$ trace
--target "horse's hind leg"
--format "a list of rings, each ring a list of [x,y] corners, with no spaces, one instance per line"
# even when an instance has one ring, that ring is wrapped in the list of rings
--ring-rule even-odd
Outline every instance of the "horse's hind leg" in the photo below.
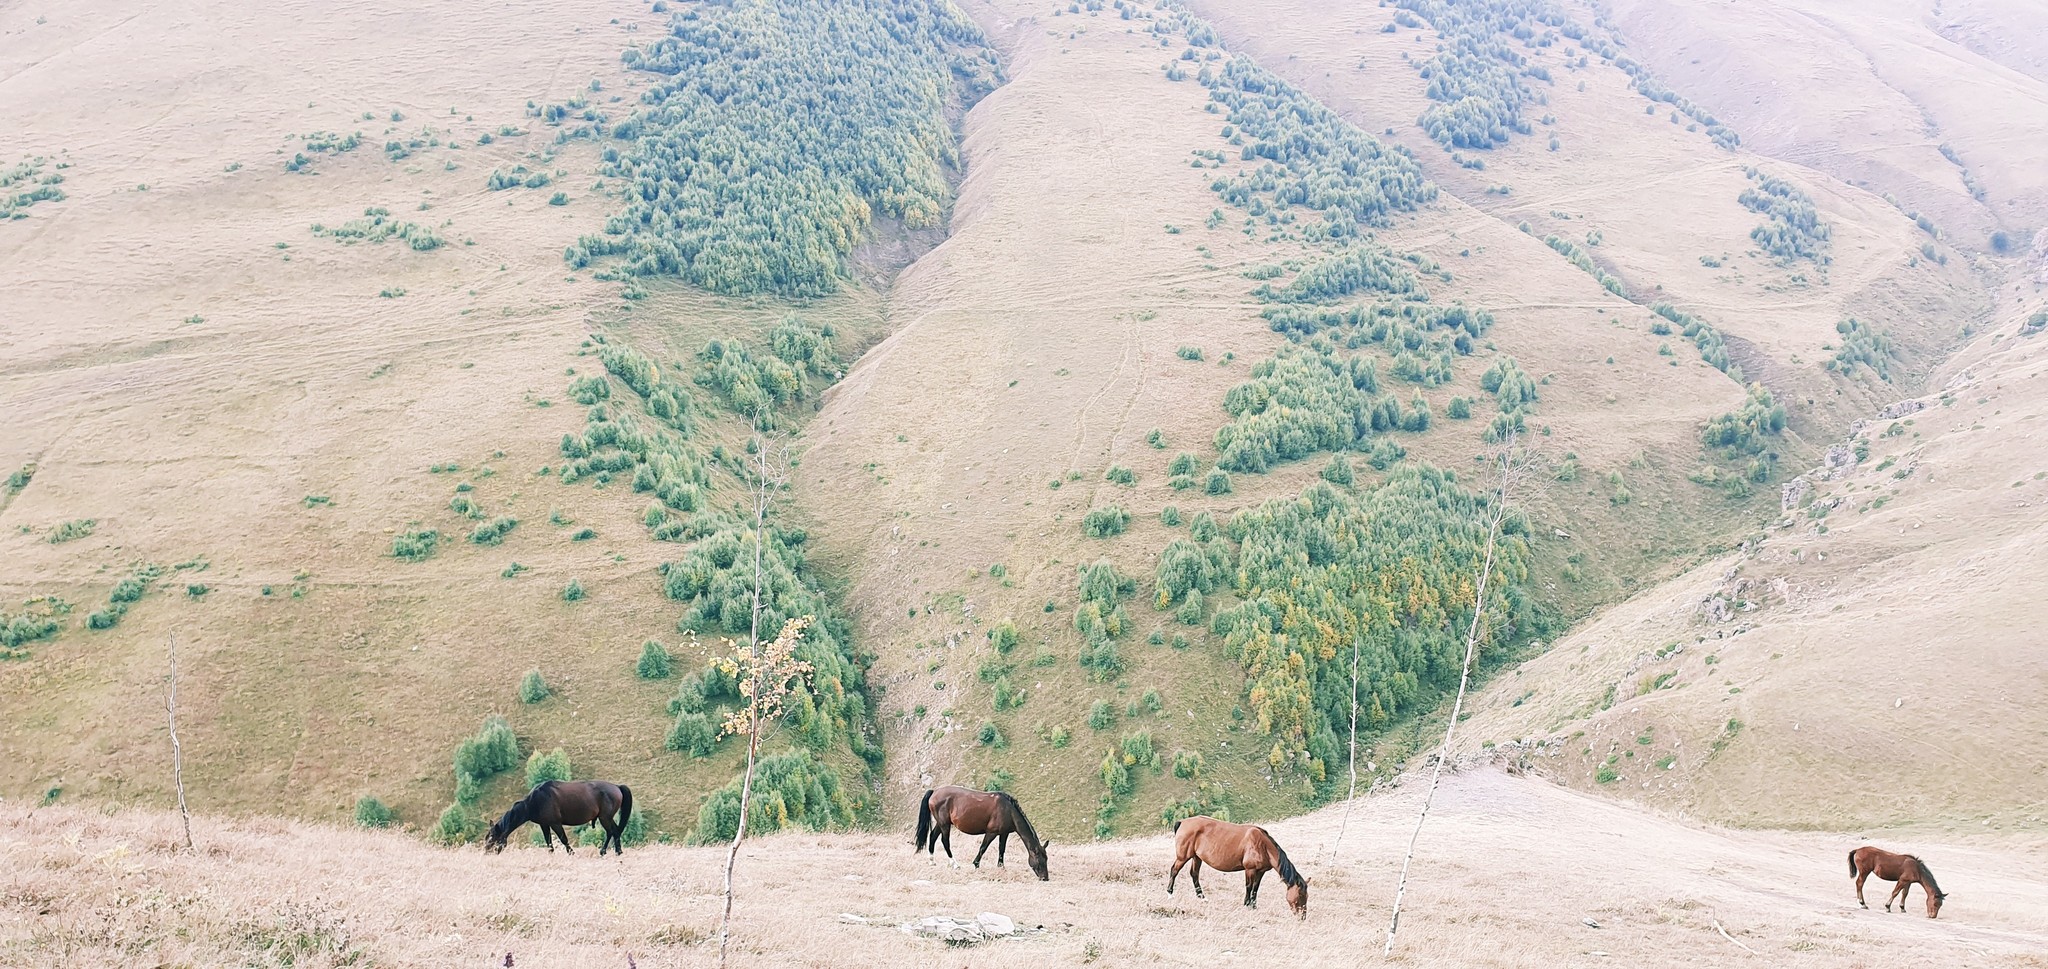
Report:
[[[1174,893],[1175,886],[1175,882],[1179,873],[1186,864],[1188,859],[1177,857],[1169,872],[1169,878],[1166,892],[1170,895]]]
[[[947,852],[950,866],[954,868],[958,867],[956,859],[950,847],[950,839],[951,825],[942,828],[940,837],[945,851]]]
[[[562,843],[566,853],[573,855],[573,845],[566,830],[561,824],[557,823],[555,827],[556,832]]]
[[[996,839],[996,835],[993,832],[985,833],[979,849],[973,860],[973,867],[978,868],[988,848]]]
[[[1860,906],[1865,909],[1868,907],[1864,897],[1864,883],[1869,873],[1860,869],[1854,880],[1856,893],[1857,898]]]
[[[1202,865],[1199,855],[1191,858],[1190,878],[1198,898],[1205,898],[1205,893],[1199,881],[1199,875]]]

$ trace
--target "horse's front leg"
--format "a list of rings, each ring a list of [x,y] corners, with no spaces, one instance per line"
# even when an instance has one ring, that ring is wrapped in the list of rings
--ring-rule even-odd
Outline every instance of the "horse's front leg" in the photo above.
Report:
[[[1906,903],[1911,887],[1916,883],[1908,881],[1902,880],[1897,884],[1897,889],[1899,900],[1898,910],[1902,915],[1906,910]]]
[[[1008,831],[998,837],[997,845],[998,851],[998,869],[1004,867],[1008,834]]]
[[[1885,905],[1885,910],[1888,912],[1892,911],[1892,902],[1899,897],[1902,891],[1909,883],[1901,881],[1895,884],[1894,888],[1888,896]]]
[[[985,854],[988,848],[996,839],[996,834],[992,833],[985,833],[979,849],[972,862],[973,866],[978,869]]]
[[[1256,908],[1256,902],[1259,885],[1264,873],[1263,869],[1249,868],[1246,871],[1246,893],[1244,903],[1246,907]]]
[[[551,832],[548,826],[544,824],[540,824],[539,826],[542,831],[545,845],[550,853],[554,852],[554,845]]]

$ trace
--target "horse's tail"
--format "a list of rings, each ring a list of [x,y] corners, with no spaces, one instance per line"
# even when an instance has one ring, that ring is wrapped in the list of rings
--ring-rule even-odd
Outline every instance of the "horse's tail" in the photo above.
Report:
[[[621,803],[618,815],[618,825],[622,832],[629,822],[633,807],[633,801],[630,787],[624,784],[618,784],[621,797]]]
[[[929,789],[924,792],[920,802],[918,821],[914,851],[924,849],[930,837],[932,825],[932,817],[930,805],[930,801],[933,791]]]
[[[1853,878],[1858,872],[1858,868],[1856,860],[1856,856],[1858,849],[1851,849],[1848,854],[1849,873]]]
[[[1174,820],[1172,827],[1172,831],[1177,834],[1182,824],[1182,820]]]

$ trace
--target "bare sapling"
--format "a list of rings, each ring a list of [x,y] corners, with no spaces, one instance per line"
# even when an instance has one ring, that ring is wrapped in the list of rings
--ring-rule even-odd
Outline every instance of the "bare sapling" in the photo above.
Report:
[[[1516,435],[1511,431],[1501,442],[1499,454],[1499,485],[1492,506],[1484,557],[1476,588],[1471,622],[1466,640],[1460,681],[1442,743],[1436,755],[1429,782],[1403,864],[1383,954],[1391,956],[1409,874],[1420,833],[1436,792],[1445,763],[1448,759],[1482,633],[1482,623],[1498,538],[1508,507],[1510,492],[1520,470],[1515,461]]]

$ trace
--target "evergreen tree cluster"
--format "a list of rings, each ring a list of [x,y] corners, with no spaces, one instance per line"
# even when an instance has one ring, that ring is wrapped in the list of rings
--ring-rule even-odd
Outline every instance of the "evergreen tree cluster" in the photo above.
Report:
[[[1725,344],[1717,330],[1689,313],[1678,310],[1669,303],[1660,302],[1652,305],[1652,311],[1672,323],[1677,324],[1684,335],[1693,340],[1703,360],[1739,382],[1744,380],[1743,369],[1730,358]],[[1653,332],[1666,332],[1653,325]]]
[[[394,237],[408,244],[414,251],[430,251],[443,245],[445,241],[430,227],[407,221],[394,220],[386,207],[371,207],[365,209],[363,217],[332,227],[316,223],[310,227],[314,235],[335,239],[351,245],[357,242],[382,243]]]
[[[1413,210],[1435,199],[1438,191],[1404,149],[1385,144],[1349,124],[1320,103],[1246,58],[1237,57],[1226,60],[1221,71],[1205,73],[1212,101],[1224,108],[1230,125],[1226,139],[1239,147],[1242,160],[1258,163],[1245,171],[1216,179],[1211,186],[1226,201],[1277,224],[1290,208],[1304,208],[1324,218],[1309,229],[1310,239],[1344,238],[1356,235],[1359,226],[1387,225],[1393,213]],[[1195,44],[1204,24],[1189,27],[1189,42]]]
[[[1831,238],[1831,227],[1821,220],[1810,196],[1793,183],[1762,173],[1752,165],[1744,170],[1756,185],[1743,191],[1737,199],[1745,207],[1764,216],[1766,221],[1752,230],[1750,237],[1782,264],[1805,258],[1823,266],[1831,262],[1827,252]]]
[[[1780,436],[1787,424],[1787,412],[1781,404],[1776,403],[1771,392],[1760,384],[1751,384],[1744,404],[1736,411],[1718,416],[1710,421],[1703,432],[1704,443],[1708,446],[1722,449],[1726,457],[1733,459],[1764,455],[1770,446],[1770,439]]]
[[[1573,265],[1594,277],[1604,289],[1617,296],[1627,298],[1622,282],[1598,266],[1584,249],[1574,242],[1555,235],[1548,235],[1545,239],[1546,244],[1569,260]]]
[[[1272,741],[1267,760],[1276,771],[1323,784],[1343,756],[1336,728],[1349,723],[1352,650],[1357,642],[1362,727],[1382,728],[1390,718],[1457,682],[1488,529],[1488,500],[1463,488],[1451,472],[1409,466],[1395,471],[1377,488],[1355,495],[1323,482],[1311,485],[1295,498],[1272,501],[1234,517],[1228,531],[1238,545],[1235,570],[1237,605],[1217,612],[1210,626],[1248,675],[1247,709]],[[1511,514],[1498,546],[1482,656],[1529,635],[1533,612],[1522,587],[1527,577],[1527,522]]]
[[[1852,317],[1838,323],[1836,329],[1842,337],[1840,347],[1827,365],[1828,370],[1846,375],[1854,372],[1856,366],[1871,368],[1883,381],[1890,382],[1890,363],[1897,354],[1889,335]]]
[[[1427,81],[1426,94],[1434,103],[1418,117],[1418,123],[1431,138],[1446,148],[1489,149],[1506,144],[1514,134],[1528,135],[1532,128],[1521,115],[1522,104],[1540,99],[1522,80],[1527,76],[1549,81],[1548,69],[1533,65],[1517,48],[1517,42],[1550,46],[1567,19],[1550,0],[1398,0],[1398,6],[1426,19],[1443,37],[1436,53],[1417,64],[1421,75]]]
[[[28,208],[40,202],[62,201],[66,196],[57,186],[64,181],[64,176],[60,171],[42,172],[48,161],[42,156],[34,156],[10,166],[0,167],[0,218],[26,218]],[[59,163],[58,168],[67,167]]]
[[[610,217],[602,234],[583,236],[564,253],[573,267],[607,256],[622,256],[624,272],[674,276],[714,292],[812,297],[835,292],[849,276],[845,261],[878,213],[918,228],[939,225],[951,201],[946,169],[957,164],[955,137],[946,120],[948,105],[992,90],[996,64],[976,29],[945,0],[734,0],[728,3],[693,5],[674,16],[668,37],[623,54],[627,66],[666,77],[643,95],[640,109],[612,129],[623,145],[606,148],[604,174],[626,182],[626,209]]]

